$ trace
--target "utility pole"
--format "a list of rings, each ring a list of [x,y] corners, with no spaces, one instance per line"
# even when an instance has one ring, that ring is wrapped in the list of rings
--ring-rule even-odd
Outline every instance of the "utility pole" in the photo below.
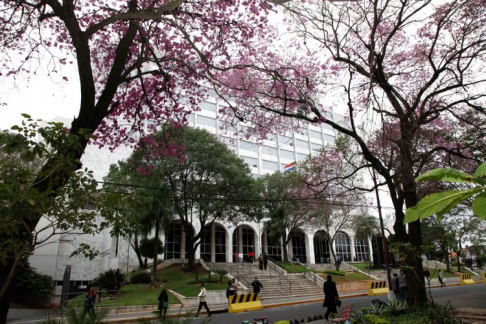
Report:
[[[373,180],[375,188],[375,193],[376,195],[378,212],[380,223],[380,227],[382,238],[383,247],[384,253],[385,268],[387,273],[387,278],[389,291],[393,291],[392,290],[391,274],[389,265],[390,264],[389,259],[389,253],[386,236],[385,235],[384,224],[382,215],[380,199],[378,190],[376,176],[374,168],[373,170]]]

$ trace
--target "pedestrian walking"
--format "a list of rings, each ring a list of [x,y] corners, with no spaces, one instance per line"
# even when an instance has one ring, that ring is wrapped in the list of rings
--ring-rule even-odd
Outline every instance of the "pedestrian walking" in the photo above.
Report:
[[[268,258],[269,258],[267,253],[265,252],[263,252],[263,257],[264,269],[267,270]]]
[[[248,255],[251,263],[253,263],[254,259],[255,253],[253,250],[253,248],[250,248],[249,253]]]
[[[228,280],[227,288],[226,292],[226,296],[228,300],[228,306],[229,308],[230,298],[230,297],[236,294],[236,290],[234,286],[232,281],[230,280]]]
[[[253,292],[257,294],[260,292],[260,289],[263,289],[263,286],[260,281],[258,281],[257,277],[255,277],[253,283],[252,281],[251,285],[253,288]]]
[[[424,271],[424,276],[430,288],[430,280],[431,280],[430,276],[431,276],[430,272],[428,268],[425,268]]]
[[[207,305],[206,296],[207,293],[205,288],[204,283],[201,283],[200,287],[200,292],[198,295],[198,296],[200,300],[197,312],[196,317],[198,317],[203,305],[206,310],[208,314],[208,318],[209,317],[212,315],[210,310]]]
[[[260,254],[259,258],[258,256],[259,267],[261,271],[263,271],[264,265],[264,259],[262,254]]]
[[[238,260],[238,255],[239,255],[238,251],[235,251],[233,254],[233,262],[235,262],[235,264]]]
[[[398,275],[399,285],[399,296],[401,301],[407,301],[408,299],[408,284],[407,284],[405,272],[402,269],[399,276]]]
[[[393,274],[392,283],[392,287],[393,291],[395,294],[396,299],[399,300],[399,282],[397,273],[395,273]]]
[[[94,316],[95,315],[94,304],[95,306],[96,297],[96,293],[93,287],[91,287],[91,289],[86,293],[84,307],[83,313],[83,317],[87,314],[85,313],[89,313]]]
[[[328,274],[327,279],[327,280],[324,284],[324,289],[323,287],[325,297],[324,300],[323,307],[327,307],[327,310],[325,314],[325,319],[328,320],[330,314],[333,313],[337,313],[336,304],[336,299],[338,299],[339,298],[335,282],[332,281],[332,276]]]
[[[158,298],[159,304],[158,308],[160,311],[160,316],[165,320],[168,307],[169,307],[169,298],[166,289],[163,289],[160,294]]]
[[[443,273],[441,269],[439,269],[438,272],[438,279],[441,285],[441,287],[444,287],[445,286],[444,277]]]
[[[240,251],[238,255],[238,260],[239,262],[243,262],[243,253]]]

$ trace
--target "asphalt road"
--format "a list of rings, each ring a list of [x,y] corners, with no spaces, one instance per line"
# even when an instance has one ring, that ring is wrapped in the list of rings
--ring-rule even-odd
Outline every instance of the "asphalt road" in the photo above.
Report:
[[[228,313],[224,313],[214,314],[211,318],[204,314],[197,318],[192,319],[191,324],[200,324],[204,323],[221,324],[240,324],[246,320],[253,322],[254,319],[263,316],[268,316],[270,324],[280,320],[286,320],[305,319],[309,316],[312,317],[325,314],[325,310],[322,306],[322,302],[309,303],[292,305],[272,308],[268,308],[258,311],[232,314]],[[486,283],[466,286],[453,286],[441,288],[436,288],[431,290],[433,299],[441,304],[451,303],[454,308],[477,308],[486,309]],[[353,310],[358,310],[362,307],[370,306],[372,300],[377,299],[387,301],[387,296],[344,298],[342,300],[343,304],[353,304]],[[14,319],[7,320],[7,323],[34,323],[38,321],[34,320],[44,316],[31,316],[34,314],[28,314],[28,310],[22,310],[23,315]],[[134,318],[151,315],[151,312],[138,312],[125,314],[111,315],[109,319],[117,319],[122,320],[128,317]],[[58,315],[58,309],[54,313]],[[23,320],[19,317],[23,317]]]
[[[274,308],[271,308],[253,312],[232,314],[227,313],[215,314],[211,317],[209,322],[203,322],[207,315],[202,315],[193,321],[194,324],[204,323],[223,324],[240,324],[247,319],[251,321],[264,315],[268,316],[270,324],[280,320],[306,319],[308,316],[313,317],[317,315],[324,315],[325,310],[322,306],[322,302],[317,303],[303,304]],[[455,286],[431,289],[433,299],[437,302],[441,304],[451,303],[453,307],[460,308],[486,308],[486,284],[477,284],[469,286]],[[351,303],[353,306],[353,310],[358,310],[362,307],[370,306],[373,299],[380,299],[387,302],[387,296],[371,297],[359,297],[346,299],[342,299],[343,304]]]

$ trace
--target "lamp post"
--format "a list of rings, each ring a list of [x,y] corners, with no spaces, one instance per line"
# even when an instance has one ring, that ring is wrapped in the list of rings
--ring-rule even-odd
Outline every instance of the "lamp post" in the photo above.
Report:
[[[239,254],[239,238],[238,231],[237,227],[239,222],[240,222],[240,218],[237,216],[236,216],[232,218],[232,221],[235,226],[236,236],[236,250]],[[236,258],[237,260],[235,261],[238,261],[238,257]]]

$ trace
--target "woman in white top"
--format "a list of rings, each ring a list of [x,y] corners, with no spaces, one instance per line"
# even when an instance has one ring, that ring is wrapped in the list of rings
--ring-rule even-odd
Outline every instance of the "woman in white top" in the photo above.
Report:
[[[204,283],[201,283],[201,288],[200,292],[198,296],[200,299],[200,301],[197,312],[196,317],[198,317],[203,305],[206,310],[208,314],[208,318],[209,317],[212,315],[211,312],[208,307],[206,301],[206,290],[204,286]]]

